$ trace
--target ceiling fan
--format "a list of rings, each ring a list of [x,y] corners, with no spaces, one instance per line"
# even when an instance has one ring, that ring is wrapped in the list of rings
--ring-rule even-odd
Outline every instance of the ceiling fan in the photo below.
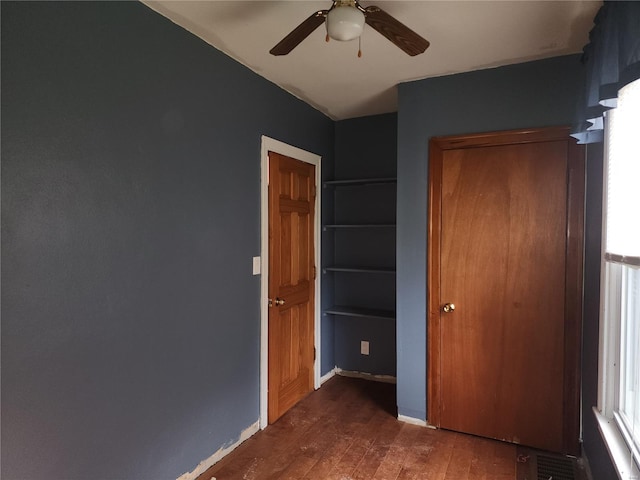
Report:
[[[428,41],[400,22],[376,6],[362,7],[357,0],[334,0],[329,9],[316,11],[269,51],[276,56],[288,54],[324,22],[326,23],[327,35],[327,42],[330,38],[341,41],[348,41],[360,37],[365,23],[369,25],[410,56],[414,56],[424,52],[429,45]]]

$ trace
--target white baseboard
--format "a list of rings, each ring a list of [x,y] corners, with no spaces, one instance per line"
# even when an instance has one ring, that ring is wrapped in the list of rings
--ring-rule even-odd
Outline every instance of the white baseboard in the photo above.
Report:
[[[351,371],[343,370],[336,366],[335,370],[335,374],[342,376],[354,378],[358,378],[372,381],[376,381],[385,383],[389,383],[396,384],[396,377],[388,375],[376,375],[364,372]]]
[[[339,369],[336,367],[334,367],[334,368],[320,378],[320,385],[324,384],[327,381],[336,375],[336,374]]]
[[[184,473],[176,480],[195,480],[204,472],[231,452],[246,440],[259,431],[259,421],[257,421],[242,431],[238,440],[231,445],[222,447],[208,458],[199,463],[197,467],[191,472]],[[215,480],[215,478],[210,479]]]
[[[436,427],[427,423],[426,421],[419,419],[402,415],[398,415],[398,420],[409,424],[425,427],[433,429],[436,429]]]

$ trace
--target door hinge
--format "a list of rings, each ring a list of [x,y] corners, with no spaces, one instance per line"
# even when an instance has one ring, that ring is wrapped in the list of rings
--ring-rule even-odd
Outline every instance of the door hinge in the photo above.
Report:
[[[313,279],[316,279],[317,274],[317,270],[315,264],[313,267]]]
[[[313,359],[315,362],[316,358],[316,348],[314,345],[313,351],[314,355]]]

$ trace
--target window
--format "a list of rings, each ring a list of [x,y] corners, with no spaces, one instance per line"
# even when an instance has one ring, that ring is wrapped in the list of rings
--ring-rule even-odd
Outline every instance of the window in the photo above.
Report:
[[[606,113],[605,174],[605,204],[601,331],[600,394],[596,415],[621,479],[640,479],[640,224],[640,150],[637,146],[640,132],[640,79],[620,89],[617,108]]]

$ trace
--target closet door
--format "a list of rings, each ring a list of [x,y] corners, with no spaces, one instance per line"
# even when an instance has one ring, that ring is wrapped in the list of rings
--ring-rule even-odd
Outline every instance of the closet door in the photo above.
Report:
[[[432,160],[439,163],[438,175],[440,214],[432,213],[439,228],[439,254],[430,259],[439,263],[439,281],[430,308],[439,346],[437,361],[439,365],[438,403],[440,427],[558,452],[565,450],[565,416],[577,417],[577,402],[567,402],[573,387],[568,382],[577,364],[575,319],[567,317],[568,278],[567,274],[574,260],[568,257],[570,213],[570,163],[571,142],[566,135],[535,138],[529,132],[522,134],[484,136],[482,141],[444,149]],[[568,366],[567,355],[573,359]]]

